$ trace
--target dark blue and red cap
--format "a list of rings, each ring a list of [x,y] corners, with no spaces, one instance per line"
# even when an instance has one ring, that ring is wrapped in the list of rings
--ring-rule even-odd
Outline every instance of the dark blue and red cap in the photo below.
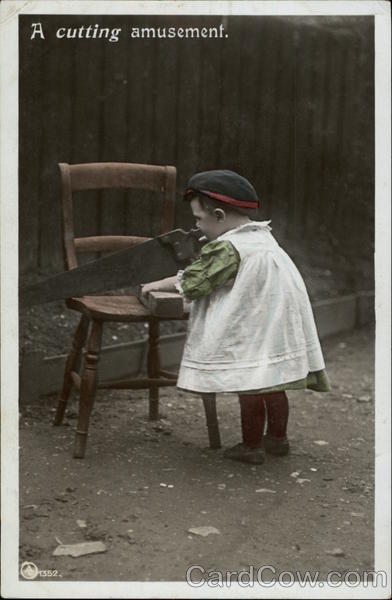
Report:
[[[240,208],[249,209],[257,209],[259,206],[259,200],[256,191],[249,181],[235,172],[228,170],[212,170],[194,174],[188,181],[184,195],[184,199],[191,199],[195,194],[200,193],[210,198],[228,205]]]

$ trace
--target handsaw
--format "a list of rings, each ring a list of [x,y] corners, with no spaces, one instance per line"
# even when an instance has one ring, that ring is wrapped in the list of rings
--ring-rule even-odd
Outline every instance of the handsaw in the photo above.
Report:
[[[53,276],[43,281],[21,288],[19,296],[21,309],[58,300],[73,297],[78,297],[119,288],[139,285],[174,275],[178,270],[187,266],[197,257],[206,239],[200,230],[195,228],[188,231],[176,229],[145,242],[113,253],[65,272]]]

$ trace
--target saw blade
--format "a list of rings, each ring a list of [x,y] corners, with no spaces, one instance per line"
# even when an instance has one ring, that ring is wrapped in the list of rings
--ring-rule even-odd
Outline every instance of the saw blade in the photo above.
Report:
[[[179,264],[170,246],[162,243],[158,237],[148,241],[121,251],[115,252],[96,260],[21,289],[19,294],[20,306],[25,308],[39,304],[47,303],[52,301],[113,290],[118,288],[138,285],[174,275],[179,270]]]

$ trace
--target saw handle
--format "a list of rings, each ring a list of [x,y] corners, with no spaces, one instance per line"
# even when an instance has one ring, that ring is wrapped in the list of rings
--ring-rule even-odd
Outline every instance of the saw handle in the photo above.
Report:
[[[168,246],[173,253],[176,261],[181,267],[187,265],[199,255],[202,247],[207,240],[203,235],[200,229],[194,228],[188,231],[180,229],[173,230],[156,238],[159,242],[167,247]]]

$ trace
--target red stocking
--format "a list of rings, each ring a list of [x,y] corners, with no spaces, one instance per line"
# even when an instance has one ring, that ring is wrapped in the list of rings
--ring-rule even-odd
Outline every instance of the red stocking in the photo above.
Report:
[[[241,410],[241,419],[243,442],[247,447],[253,448],[260,447],[264,430],[265,416],[265,405],[263,396],[259,394],[260,395],[240,395],[239,397]]]
[[[288,400],[285,391],[279,392],[272,392],[264,394],[263,396],[265,400],[267,410],[268,420],[267,433],[274,437],[281,438],[286,437],[289,410]]]

